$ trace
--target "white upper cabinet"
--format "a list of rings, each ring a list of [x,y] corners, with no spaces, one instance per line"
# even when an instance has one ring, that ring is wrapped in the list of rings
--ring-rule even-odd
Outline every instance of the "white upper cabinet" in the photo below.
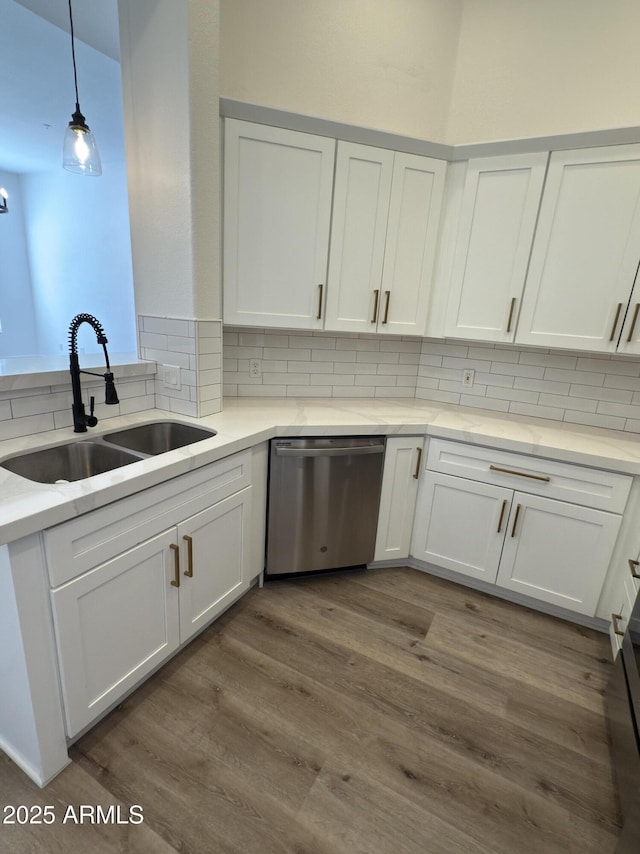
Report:
[[[438,234],[446,165],[443,161],[350,143],[338,142],[325,324],[326,330],[424,335]]]
[[[229,119],[225,119],[224,209],[224,321],[231,324],[317,329],[322,329],[323,302],[326,282],[335,144],[333,139]]]
[[[635,310],[633,303],[627,319],[627,310],[640,256],[640,145],[635,144],[552,153],[516,336],[517,344],[611,352],[640,352],[640,329],[630,330]]]
[[[461,201],[446,314],[444,334],[448,337],[500,342],[513,342],[548,159],[547,152],[470,160],[468,164]]]

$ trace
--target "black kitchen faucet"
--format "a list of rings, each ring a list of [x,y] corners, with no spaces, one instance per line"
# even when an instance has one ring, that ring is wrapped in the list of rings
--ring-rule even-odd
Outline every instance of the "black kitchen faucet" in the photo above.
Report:
[[[91,395],[90,402],[90,414],[86,415],[82,397],[80,375],[82,373],[103,377],[105,381],[105,403],[109,405],[119,404],[119,400],[114,383],[114,377],[111,371],[106,345],[108,341],[101,323],[93,316],[84,312],[75,316],[71,322],[69,329],[70,367],[73,397],[72,411],[73,415],[74,432],[86,432],[88,427],[95,427],[99,419],[94,415],[95,398]],[[80,369],[77,351],[77,334],[79,328],[83,322],[89,323],[95,331],[98,343],[103,346],[107,371],[103,374]]]

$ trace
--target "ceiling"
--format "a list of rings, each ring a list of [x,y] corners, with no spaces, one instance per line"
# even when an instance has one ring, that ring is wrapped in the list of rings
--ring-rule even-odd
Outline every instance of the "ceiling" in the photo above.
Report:
[[[2,25],[0,35],[0,170],[19,173],[45,170],[61,166],[61,149],[65,128],[75,107],[68,15],[68,0],[0,0],[2,8]],[[118,34],[117,0],[73,0],[73,9],[80,106],[95,135],[104,166],[112,159],[123,159],[123,129]]]
[[[75,37],[109,57],[120,61],[117,0],[72,0],[72,6]],[[15,0],[15,2],[60,28],[69,34],[69,21],[68,0]]]

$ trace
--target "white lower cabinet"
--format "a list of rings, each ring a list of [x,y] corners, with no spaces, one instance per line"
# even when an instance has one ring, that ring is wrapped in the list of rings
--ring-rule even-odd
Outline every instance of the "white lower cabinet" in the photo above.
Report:
[[[561,607],[584,614],[594,615],[620,526],[622,516],[602,511],[517,492],[513,495],[512,508],[496,581],[498,585]]]
[[[508,489],[435,472],[427,472],[421,488],[416,514],[411,552],[414,557],[491,583],[495,583],[512,493]]]
[[[374,560],[379,561],[408,558],[409,552],[416,498],[424,441],[422,436],[387,437],[385,448],[385,456]]]
[[[171,546],[176,544],[175,529],[164,533],[99,566],[51,593],[68,736],[74,736],[179,647],[180,639],[178,589],[171,586],[174,572]]]
[[[426,474],[419,489],[411,548],[413,557],[583,615],[594,616],[613,553],[631,480],[626,476],[440,440],[431,440]],[[523,486],[519,491],[507,484],[518,480]],[[557,499],[569,493],[575,503]],[[436,469],[457,470],[456,476]],[[532,493],[523,491],[525,483]]]
[[[159,522],[171,514],[170,503],[174,504],[173,514],[179,517],[189,508],[205,504],[221,494],[232,493],[125,551],[110,555],[118,549],[114,518],[127,512],[126,502],[120,502],[68,523],[66,546],[81,555],[80,545],[92,533],[91,552],[100,553],[100,540],[107,559],[50,591],[68,737],[75,737],[244,592],[260,570],[252,539],[252,487],[249,482],[251,453],[236,456],[236,464],[222,461],[198,472],[148,491],[147,506]],[[63,539],[55,528],[48,547],[54,556]],[[121,517],[118,524],[127,526],[127,540],[135,535],[135,529]],[[145,519],[140,530],[147,530],[151,520]],[[212,493],[206,491],[209,484],[214,484]]]

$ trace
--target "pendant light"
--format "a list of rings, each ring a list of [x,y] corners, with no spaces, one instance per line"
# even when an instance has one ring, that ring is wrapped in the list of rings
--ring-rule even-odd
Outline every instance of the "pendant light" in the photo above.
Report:
[[[76,103],[76,108],[66,130],[63,145],[63,168],[69,171],[90,176],[100,176],[102,172],[101,161],[95,139],[80,109],[79,103],[72,13],[71,0],[69,0],[69,11],[72,53]]]

